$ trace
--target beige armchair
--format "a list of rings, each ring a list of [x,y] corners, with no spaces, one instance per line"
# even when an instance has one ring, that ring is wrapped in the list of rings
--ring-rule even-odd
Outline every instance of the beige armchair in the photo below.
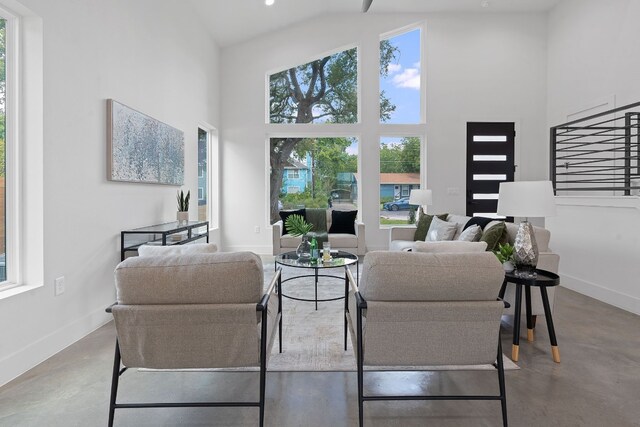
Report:
[[[507,413],[500,333],[500,322],[504,306],[502,301],[496,299],[504,278],[504,271],[494,255],[488,252],[444,254],[370,251],[365,257],[359,288],[350,276],[351,291],[347,298],[345,314],[357,360],[359,424],[363,425],[363,405],[365,401],[388,400],[501,400],[503,425],[507,426]],[[363,388],[364,366],[375,369],[392,367],[396,370],[422,370],[426,367],[440,365],[479,365],[493,364],[498,372],[500,395],[479,396],[365,395]]]
[[[277,324],[282,338],[280,275],[279,270],[264,292],[262,262],[257,255],[247,252],[133,257],[120,263],[115,270],[117,301],[110,309],[114,316],[117,335],[112,381],[109,418],[109,426],[113,425],[115,410],[121,408],[231,406],[248,406],[259,407],[259,425],[263,426],[264,414],[266,367]],[[247,402],[130,403],[124,404],[116,403],[119,378],[129,367],[166,369],[259,367],[260,377],[259,401]]]

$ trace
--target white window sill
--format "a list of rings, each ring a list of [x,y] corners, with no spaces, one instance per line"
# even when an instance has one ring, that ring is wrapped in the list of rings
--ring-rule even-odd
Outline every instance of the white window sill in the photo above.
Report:
[[[0,300],[1,300],[30,291],[35,289],[42,288],[43,284],[30,285],[6,284],[0,288]]]

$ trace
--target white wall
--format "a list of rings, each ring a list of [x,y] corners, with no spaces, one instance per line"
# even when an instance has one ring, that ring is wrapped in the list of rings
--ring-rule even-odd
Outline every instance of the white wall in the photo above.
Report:
[[[640,27],[636,24],[640,13],[640,0],[564,0],[549,15],[548,64],[548,125],[552,126],[566,122],[568,116],[590,109],[594,111],[614,108],[640,101],[640,80],[637,73],[640,68]],[[637,226],[640,218],[640,202],[637,197],[618,198],[602,197],[560,197],[557,217],[547,219],[547,226],[552,232],[551,247],[561,255],[560,270],[563,285],[621,308],[640,314],[640,289],[637,285],[640,269],[638,258],[640,254],[640,233]]]
[[[44,287],[0,300],[0,385],[55,353],[109,320],[103,310],[114,301],[113,270],[119,259],[119,231],[175,219],[175,187],[111,182],[106,180],[106,98],[112,98],[184,131],[186,164],[184,188],[197,192],[197,125],[202,122],[218,127],[218,48],[195,14],[174,2],[103,0],[22,0],[23,4],[43,19],[44,35]],[[66,292],[54,298],[53,281],[58,276],[66,276]]]
[[[427,166],[426,183],[434,192],[434,205],[429,211],[465,213],[466,147],[466,121],[515,121],[518,133],[516,140],[520,179],[542,179],[547,177],[548,140],[545,111],[546,99],[546,14],[523,14],[435,14],[431,15],[361,14],[330,16],[313,20],[222,50],[222,148],[222,238],[225,249],[248,249],[263,253],[271,253],[271,230],[268,226],[267,137],[274,132],[274,127],[265,124],[265,81],[268,73],[304,63],[326,53],[355,44],[360,46],[362,94],[361,124],[335,127],[331,133],[360,136],[360,172],[362,181],[360,208],[366,227],[366,241],[369,250],[387,248],[389,230],[378,227],[378,199],[379,129],[377,106],[379,70],[377,52],[380,34],[415,23],[423,23],[426,31],[427,79],[427,125],[417,127],[427,138],[426,162]],[[458,195],[447,195],[447,188],[459,188]],[[254,226],[260,226],[260,234],[254,234]],[[292,133],[301,128],[291,124]]]

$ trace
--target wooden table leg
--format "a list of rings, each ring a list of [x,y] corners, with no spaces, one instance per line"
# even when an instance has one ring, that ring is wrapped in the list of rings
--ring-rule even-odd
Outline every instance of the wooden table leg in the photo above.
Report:
[[[514,327],[513,339],[512,350],[512,360],[517,363],[519,356],[519,333],[520,327],[521,307],[522,289],[522,285],[518,284],[515,284],[516,288],[515,298]]]
[[[527,334],[527,341],[532,342],[534,341],[534,337],[533,322],[531,312],[532,312],[531,303],[531,290],[530,286],[525,286],[525,304],[526,312]]]
[[[551,344],[552,356],[555,363],[560,363],[560,355],[554,328],[551,312],[549,301],[546,288],[547,287],[541,286],[540,289],[544,308],[545,316],[549,334]]]

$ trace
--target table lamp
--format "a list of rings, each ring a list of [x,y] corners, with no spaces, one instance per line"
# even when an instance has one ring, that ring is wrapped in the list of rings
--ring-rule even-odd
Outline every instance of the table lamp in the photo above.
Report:
[[[537,264],[539,254],[532,225],[528,222],[528,218],[554,216],[556,212],[556,208],[553,189],[551,181],[518,181],[500,183],[497,213],[504,216],[523,217],[523,221],[519,225],[514,244],[514,260],[516,267],[516,274],[523,277],[534,277]]]
[[[432,204],[432,190],[426,189],[412,189],[410,193],[409,202],[410,205],[419,205],[422,210],[423,214],[426,214],[426,208],[424,206]],[[418,216],[419,218],[419,211]]]

